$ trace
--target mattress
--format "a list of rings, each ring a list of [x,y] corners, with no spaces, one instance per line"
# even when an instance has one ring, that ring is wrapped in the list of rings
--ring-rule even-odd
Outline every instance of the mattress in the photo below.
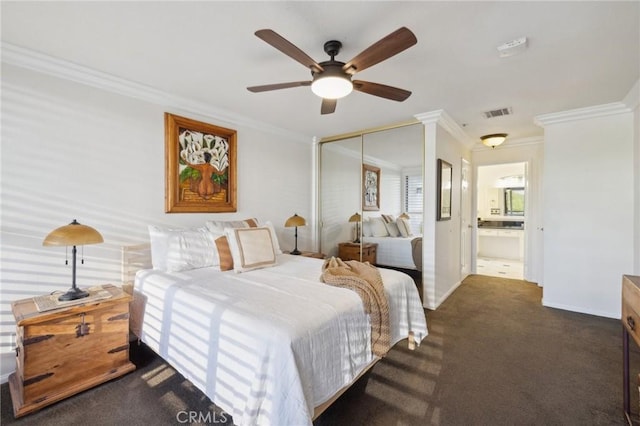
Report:
[[[314,408],[330,399],[336,392],[353,381],[373,360],[370,344],[370,324],[359,297],[352,291],[319,283],[322,260],[298,256],[278,255],[277,266],[238,274],[232,271],[221,272],[208,268],[172,273],[150,270],[137,271],[135,283],[136,302],[131,315],[140,319],[139,337],[220,407],[233,416],[236,425],[259,425],[311,424]],[[405,274],[392,270],[380,269],[389,301],[392,344],[396,343],[412,332],[418,344],[427,334],[427,327],[423,309],[413,280]]]
[[[389,266],[407,269],[417,269],[413,259],[411,242],[416,238],[421,238],[416,236],[404,237],[368,237],[363,237],[363,242],[370,243],[374,243],[378,244],[376,254],[376,262],[378,265]]]

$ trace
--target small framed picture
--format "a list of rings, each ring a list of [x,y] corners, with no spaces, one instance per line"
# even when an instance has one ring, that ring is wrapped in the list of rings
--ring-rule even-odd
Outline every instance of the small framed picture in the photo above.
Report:
[[[380,208],[380,168],[364,164],[363,165],[363,179],[362,183],[363,193],[363,197],[362,206],[364,211],[378,211]]]
[[[451,220],[452,187],[452,165],[442,159],[438,159],[437,162],[437,221]]]

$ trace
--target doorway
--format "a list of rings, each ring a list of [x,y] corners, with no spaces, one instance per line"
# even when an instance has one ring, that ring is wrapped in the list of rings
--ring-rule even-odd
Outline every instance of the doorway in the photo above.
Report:
[[[476,270],[477,274],[524,280],[526,255],[525,251],[527,196],[527,189],[526,162],[479,166],[477,172],[477,215]]]

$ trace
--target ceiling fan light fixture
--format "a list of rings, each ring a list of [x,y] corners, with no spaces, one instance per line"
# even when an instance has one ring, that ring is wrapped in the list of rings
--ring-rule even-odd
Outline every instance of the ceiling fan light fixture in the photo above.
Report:
[[[343,76],[327,75],[329,76],[319,75],[313,82],[311,86],[313,93],[322,98],[327,99],[339,99],[344,97],[351,93],[353,89],[353,83],[347,78]]]
[[[500,133],[496,134],[492,134],[483,136],[481,138],[482,143],[487,146],[493,148],[503,143],[508,135],[505,133]]]

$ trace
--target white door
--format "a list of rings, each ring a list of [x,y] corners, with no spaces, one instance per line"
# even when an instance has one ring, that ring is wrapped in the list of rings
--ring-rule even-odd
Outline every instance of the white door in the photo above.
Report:
[[[471,170],[470,163],[463,158],[461,161],[461,186],[460,190],[461,198],[460,208],[461,250],[460,249],[461,256],[460,263],[461,281],[470,273],[472,243],[471,206],[471,199],[470,182]]]

